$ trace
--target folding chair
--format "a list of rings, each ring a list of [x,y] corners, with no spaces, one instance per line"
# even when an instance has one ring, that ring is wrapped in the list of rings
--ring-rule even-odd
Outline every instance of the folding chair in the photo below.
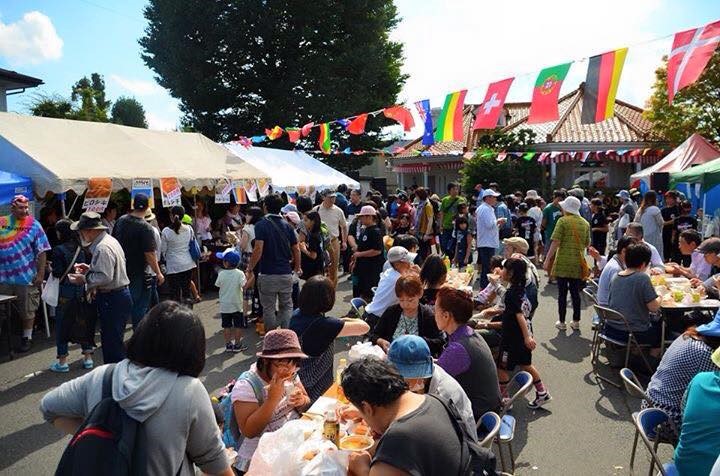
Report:
[[[591,350],[591,360],[595,377],[613,385],[618,388],[621,388],[621,384],[609,378],[599,375],[598,371],[600,346],[602,342],[613,344],[620,347],[626,347],[625,359],[623,367],[627,368],[629,361],[631,349],[634,347],[638,350],[648,370],[652,373],[652,368],[642,351],[643,348],[649,348],[650,345],[639,343],[630,328],[626,318],[620,313],[612,309],[598,305],[593,305],[600,319],[597,342]],[[605,327],[608,322],[612,322],[622,327],[628,333],[628,337],[626,341],[617,339],[607,336],[604,332]]]
[[[499,415],[494,412],[487,412],[482,415],[478,421],[476,426],[478,434],[479,443],[483,448],[492,449],[492,444],[500,429],[502,420]],[[488,430],[486,432],[481,433],[481,430]]]
[[[624,384],[625,389],[628,394],[633,397],[650,401],[645,389],[643,387],[632,370],[626,368],[620,369],[620,376]],[[639,432],[636,427],[631,455],[630,466],[630,473],[633,474],[634,464],[639,436]],[[634,425],[639,412],[633,412],[631,415],[631,420]]]
[[[657,448],[661,440],[659,427],[669,427],[672,431],[676,431],[674,425],[667,413],[660,409],[656,408],[649,408],[640,411],[634,421],[637,430],[651,456],[651,463],[648,475],[652,476],[654,467],[657,465],[662,476],[672,476],[678,474],[673,462],[664,464],[660,460],[657,454]]]
[[[367,304],[362,298],[357,297],[351,299],[350,303],[351,307],[351,314],[355,317],[359,318],[362,317],[365,308]]]
[[[512,407],[515,401],[523,397],[530,391],[533,382],[532,377],[527,371],[520,371],[514,375],[508,384],[508,387],[517,387],[517,389],[503,407],[501,414],[501,424],[497,440],[502,467],[504,472],[506,469],[506,465],[502,449],[502,445],[507,445],[510,457],[511,465],[511,472],[514,473],[515,465],[512,443],[516,426],[516,418],[507,414]]]

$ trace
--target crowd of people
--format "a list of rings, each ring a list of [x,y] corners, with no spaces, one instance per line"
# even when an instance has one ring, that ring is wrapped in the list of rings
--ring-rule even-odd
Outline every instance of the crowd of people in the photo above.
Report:
[[[104,373],[113,371],[113,396],[130,417],[145,423],[150,439],[156,434],[148,474],[165,474],[161,468],[173,468],[177,474],[190,474],[193,463],[209,475],[247,472],[261,436],[298,417],[336,382],[333,366],[334,341],[355,335],[381,347],[387,360],[361,359],[346,368],[339,383],[349,404],[338,411],[343,419],[363,419],[380,440],[373,454],[355,453],[349,462],[352,474],[368,474],[371,467],[408,474],[442,474],[462,463],[456,455],[479,439],[476,423],[485,412],[507,412],[509,379],[519,369],[530,373],[535,392],[527,407],[537,410],[553,399],[531,357],[536,346],[532,321],[539,304],[540,266],[557,292],[558,332],[580,329],[582,288],[595,281],[597,304],[622,313],[629,326],[608,321],[601,332],[617,341],[628,341],[628,331],[656,357],[644,406],[666,410],[677,427],[676,465],[686,474],[717,459],[720,440],[711,427],[720,415],[715,395],[720,391],[720,318],[704,314],[678,315],[668,323],[667,339],[677,336],[664,354],[658,314],[661,302],[650,277],[659,273],[685,277],[705,295],[719,296],[720,237],[708,236],[701,213],[675,191],[644,194],[623,190],[608,197],[597,191],[590,200],[580,188],[554,190],[547,204],[536,190],[503,195],[495,182],[462,195],[459,185],[451,182],[443,198],[420,186],[384,197],[376,191],[328,189],[313,197],[271,193],[252,206],[230,205],[222,216],[212,221],[207,204],[199,199],[191,217],[182,206],[172,207],[160,226],[146,195],[135,195],[130,211],[119,217],[115,206],[102,215],[86,211],[75,222],[63,218],[53,224],[51,241],[27,210],[27,200],[20,196],[13,201],[9,226],[24,232],[11,251],[22,258],[0,274],[0,293],[17,295],[24,333],[20,350],[30,350],[39,283],[50,273],[61,283],[55,314],[57,357],[50,370],[69,373],[68,342],[81,343],[84,369],[93,369],[94,327],[99,322],[103,361],[104,365],[51,391],[40,405],[45,419],[72,434],[100,399]],[[198,380],[205,359],[205,330],[193,312],[204,249],[221,237],[225,248],[210,255],[226,352],[248,352],[244,339],[253,324],[264,340],[256,362],[230,388],[231,422],[245,438],[235,444],[237,458],[228,464],[209,397]],[[362,316],[330,317],[338,285],[348,279],[354,297],[364,301]],[[477,275],[477,288],[450,283],[449,274],[467,272]],[[172,440],[159,435],[169,424],[175,431]],[[128,321],[134,334],[126,346],[123,340]],[[567,324],[568,293],[573,316]],[[453,415],[462,423],[460,432],[453,424]]]

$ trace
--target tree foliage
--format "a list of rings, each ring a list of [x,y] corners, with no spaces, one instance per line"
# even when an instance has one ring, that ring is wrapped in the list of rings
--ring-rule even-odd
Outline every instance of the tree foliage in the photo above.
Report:
[[[299,126],[311,121],[318,123],[342,118],[394,104],[406,78],[400,71],[402,59],[402,45],[389,39],[389,33],[399,21],[393,0],[370,0],[343,2],[331,0],[230,0],[226,2],[151,0],[144,12],[149,24],[141,41],[143,61],[157,74],[157,81],[179,100],[185,123],[214,140],[225,141],[241,136],[261,135],[265,128]],[[370,149],[382,143],[380,134],[349,137],[334,123],[332,133],[336,148]],[[377,132],[391,121],[379,116],[368,121],[368,130]],[[285,138],[272,142],[273,147],[292,148]],[[306,146],[316,150],[317,127]]]
[[[134,98],[132,98],[121,96],[115,102],[112,107],[111,113],[112,117],[111,122],[118,124],[135,127],[144,128],[148,127],[145,115],[145,111],[141,103]]]
[[[72,119],[73,109],[72,103],[63,97],[56,95],[52,96],[39,94],[33,96],[30,102],[29,109],[33,116],[68,119]]]
[[[104,78],[99,73],[92,73],[90,77],[83,77],[73,85],[69,99],[59,95],[35,95],[30,102],[29,107],[31,114],[37,116],[97,122],[108,122],[108,112],[111,102],[106,99]]]
[[[646,106],[645,117],[652,122],[654,133],[676,145],[682,142],[692,134],[696,132],[715,142],[720,142],[720,53],[715,53],[708,64],[700,79],[690,86],[683,89],[676,94],[672,104],[668,104],[667,87],[667,57],[663,57],[663,63],[655,72],[656,79],[653,88],[653,92]]]

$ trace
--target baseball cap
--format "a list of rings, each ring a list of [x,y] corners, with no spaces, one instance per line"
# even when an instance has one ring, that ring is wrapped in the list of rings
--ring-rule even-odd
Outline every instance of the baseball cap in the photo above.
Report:
[[[240,255],[233,248],[229,248],[224,251],[216,253],[217,258],[222,261],[226,261],[232,266],[237,266],[240,262]]]
[[[184,224],[191,225],[192,223],[192,218],[190,215],[186,214],[184,215],[183,216],[181,222]]]
[[[146,210],[149,206],[149,198],[147,194],[141,193],[137,193],[133,199],[133,210]]]
[[[404,335],[394,340],[389,347],[387,356],[389,361],[392,362],[402,376],[407,379],[412,378],[428,378],[432,376],[433,370],[433,365],[432,358],[429,347],[423,338],[413,335]]]
[[[720,254],[720,238],[715,237],[711,237],[704,240],[696,249],[696,251],[704,254],[709,253]]]
[[[403,261],[412,264],[416,256],[416,253],[410,253],[406,248],[399,246],[394,246],[389,249],[387,254],[387,258],[390,263],[393,263]]]
[[[523,254],[527,253],[529,249],[529,245],[527,241],[523,238],[519,237],[512,237],[510,238],[503,239],[503,244],[507,246],[511,246],[519,251]]]
[[[299,215],[298,213],[294,211],[290,211],[285,214],[286,218],[292,223],[295,225],[299,224],[301,220]]]
[[[281,212],[282,214],[286,214],[290,212],[295,212],[297,213],[298,211],[295,205],[293,204],[287,204],[281,208]]]
[[[496,192],[493,190],[489,188],[483,191],[482,197],[483,199],[487,197],[497,197],[501,195],[501,194]]]
[[[623,199],[629,200],[630,199],[630,195],[628,191],[626,190],[620,190],[616,195],[616,197]]]
[[[332,197],[336,196],[334,191],[328,188],[327,188],[323,190],[322,190],[320,194],[323,197],[334,196]]]
[[[706,324],[701,325],[696,328],[697,333],[705,336],[714,337],[720,337],[720,310],[715,315],[713,321]]]

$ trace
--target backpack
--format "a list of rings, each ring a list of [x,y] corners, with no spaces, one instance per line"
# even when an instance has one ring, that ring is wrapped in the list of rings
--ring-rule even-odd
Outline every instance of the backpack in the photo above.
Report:
[[[327,226],[324,222],[321,222],[320,228],[321,246],[323,262],[323,269],[327,268],[330,264],[330,256],[329,251],[332,238],[330,234],[329,230]]]
[[[263,384],[259,377],[254,373],[249,371],[245,371],[238,377],[233,385],[228,387],[228,392],[219,402],[221,408],[223,412],[225,424],[222,436],[223,441],[226,447],[231,447],[237,450],[241,445],[244,439],[233,413],[231,397],[232,388],[241,380],[249,381],[259,405],[262,405],[264,401],[263,388]]]
[[[107,476],[136,475],[146,474],[147,447],[143,424],[131,418],[112,397],[112,381],[115,365],[110,364],[104,374],[102,385],[102,399],[90,412],[65,449],[57,467],[56,476],[89,476],[102,474]]]

